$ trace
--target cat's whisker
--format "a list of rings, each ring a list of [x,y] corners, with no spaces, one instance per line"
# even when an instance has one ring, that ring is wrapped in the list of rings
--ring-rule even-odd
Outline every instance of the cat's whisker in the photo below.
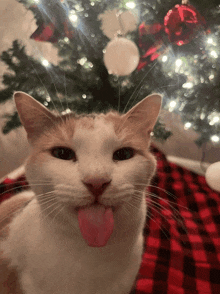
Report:
[[[15,183],[4,183],[4,186],[7,186],[5,187],[12,185],[22,183],[26,183],[23,185],[30,185],[27,181],[26,179],[18,181],[17,182],[17,179]],[[52,181],[47,180],[49,181],[44,181],[32,180],[33,183],[39,183],[37,184],[48,183],[52,183]],[[0,185],[0,187],[3,186],[3,185]]]
[[[56,203],[56,205],[54,209],[53,209],[48,213],[47,213],[45,217],[48,218],[49,216],[50,215],[55,211],[59,209],[62,205],[60,203]],[[44,210],[44,212],[45,212],[45,211]]]
[[[50,209],[53,208],[53,207],[58,205],[57,201],[54,202],[53,200],[52,204],[51,204],[47,206],[42,209],[40,209],[40,212],[43,218],[46,219],[47,217],[46,211],[47,213],[48,209],[50,213]]]
[[[64,111],[64,108],[61,100],[59,96],[59,92],[58,91],[54,80],[52,76],[52,75],[47,67],[44,67],[47,73],[48,74],[49,74],[51,80],[57,94],[57,96]],[[43,86],[47,92],[49,97],[51,98],[51,97],[49,94],[49,93],[41,78],[40,77],[33,64],[31,60],[31,64],[38,78]],[[39,49],[33,46],[32,47],[33,49],[38,56],[40,52],[40,56],[41,54],[41,53]],[[57,110],[57,109],[54,103],[51,99],[51,101],[53,104],[55,109]]]
[[[51,196],[52,197],[47,197],[44,199],[39,201],[38,199],[38,201],[40,205],[44,205],[44,206],[49,203],[54,202],[55,198]]]
[[[10,193],[8,192],[13,192],[14,190],[18,190],[18,189],[26,187],[31,188],[30,185],[28,184],[23,185],[17,186],[8,190],[4,192],[0,193],[0,197],[5,194]],[[52,184],[47,183],[44,183],[40,184],[32,184],[31,186],[49,186]]]
[[[181,224],[183,224],[184,219],[178,211],[177,209],[177,211],[172,211],[172,215],[175,219],[175,220]],[[150,203],[154,203],[155,206],[160,207],[161,211],[162,210],[170,211],[170,210],[161,204],[155,201],[150,198],[147,198],[147,201],[150,205]],[[175,209],[171,206],[170,206],[172,210],[173,210]],[[169,217],[168,215],[167,217]],[[178,218],[179,217],[181,218]]]
[[[31,60],[29,61],[31,61],[31,65],[33,68],[38,78],[45,89],[47,93],[50,98],[53,105],[59,116],[61,117],[61,115],[60,115],[58,110],[55,105],[52,99],[51,98],[51,97],[47,89],[39,75],[33,64]],[[59,94],[58,97],[59,99]],[[55,88],[56,90],[56,87]],[[61,104],[62,106],[62,103]]]
[[[168,240],[169,240],[169,238],[167,234],[165,233],[164,229],[168,232],[169,235],[169,232],[165,227],[163,230],[162,226],[163,227],[162,223],[160,226],[158,223],[154,218],[148,215],[149,219],[153,221],[155,224],[156,222],[156,224],[160,230],[161,230]],[[155,208],[151,207],[151,209],[155,210],[156,212],[157,210]]]
[[[147,195],[149,195],[155,198],[160,199],[164,202],[171,206],[171,203],[190,212],[192,213],[194,212],[187,207],[183,205],[177,203],[170,200],[162,199],[164,198],[160,197],[153,193],[147,192]],[[175,211],[177,209],[173,206],[172,206]]]
[[[6,216],[2,218],[0,218],[0,225],[1,227],[4,222],[5,221],[8,219],[10,219],[16,212],[17,214],[17,211],[20,206],[21,205],[16,205],[18,206],[14,206],[14,208],[10,210],[9,211],[7,215],[8,216]],[[4,229],[5,228],[2,229],[3,231]],[[1,230],[0,231],[1,233]]]
[[[120,109],[120,98],[121,100],[120,93],[120,88],[121,90],[120,85],[120,79],[118,76],[118,81],[119,93],[118,106],[118,113]]]
[[[152,187],[162,191],[168,195],[175,199],[179,198],[170,192],[162,188],[151,184],[147,185],[142,183],[136,182],[135,184],[142,186]]]
[[[60,207],[59,205],[60,208],[57,213],[58,214],[53,215],[55,216],[53,217],[51,222],[53,222],[56,218],[61,212],[61,210],[62,212],[65,207],[64,205],[60,203]]]
[[[150,208],[154,207],[158,214],[159,214],[169,223],[168,219],[171,218],[175,218],[173,219],[177,221],[176,222],[180,224],[180,225],[184,230],[187,234],[187,232],[186,228],[182,220],[178,219],[177,217],[173,215],[168,217],[168,216],[163,215],[159,210],[158,207],[158,203],[152,203],[152,201],[151,201],[149,202],[148,203],[149,207],[152,207]],[[166,209],[164,209],[168,211],[170,210]]]
[[[184,224],[184,219],[181,214],[180,214],[178,210],[176,210],[171,204],[170,206],[172,210],[175,210],[172,212],[167,208],[159,203],[155,201],[150,198],[147,198],[147,202],[149,205],[149,207],[155,206],[153,207],[157,208],[157,211],[166,221],[168,217],[173,218],[177,221],[176,222],[180,224],[180,225],[184,230],[187,234],[187,230],[185,225]],[[165,210],[171,212],[171,216],[166,216],[162,214],[159,210]],[[134,200],[139,201],[140,199],[140,195],[138,194],[139,195],[134,194],[133,197]]]
[[[159,62],[157,61],[156,61],[153,66],[149,69],[140,81],[139,83],[136,87],[133,93],[129,99],[122,113],[124,114],[129,103],[132,99],[136,91],[137,91],[136,97],[133,101],[133,106],[134,104],[134,103],[136,100],[141,90],[142,86],[140,88],[140,86],[150,72],[156,65]],[[137,92],[138,87],[139,89]]]
[[[172,203],[189,211],[192,213],[194,212],[187,207],[183,205],[182,205],[170,200],[167,200],[147,190],[145,191],[146,195],[147,195],[151,196],[155,198],[160,199],[169,205],[172,205],[169,203]],[[166,193],[166,190],[162,189],[165,193]],[[172,206],[174,210],[175,210],[175,207]],[[140,190],[135,190],[140,192],[142,190],[138,191]],[[168,191],[167,194],[169,195]],[[171,193],[170,197],[172,195]],[[176,197],[175,197],[176,199],[178,198]]]

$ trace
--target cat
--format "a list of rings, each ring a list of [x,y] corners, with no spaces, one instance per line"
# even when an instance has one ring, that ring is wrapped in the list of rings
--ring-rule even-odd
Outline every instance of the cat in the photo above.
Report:
[[[7,229],[0,243],[2,267],[6,271],[13,271],[13,277],[18,278],[11,293],[3,289],[1,293],[46,294],[127,294],[131,291],[140,267],[144,244],[143,231],[147,212],[146,197],[146,189],[155,172],[156,166],[156,160],[149,150],[150,146],[151,133],[157,120],[161,106],[161,95],[153,94],[145,98],[124,114],[120,114],[116,111],[110,111],[105,114],[95,114],[79,115],[72,113],[56,115],[30,96],[22,92],[15,92],[14,98],[20,119],[27,133],[27,137],[30,144],[30,153],[26,162],[26,176],[32,191],[19,194],[6,201],[0,211],[0,219],[8,214],[8,226],[4,225],[3,229]],[[10,210],[16,210],[11,217]],[[8,281],[1,281],[2,286]]]

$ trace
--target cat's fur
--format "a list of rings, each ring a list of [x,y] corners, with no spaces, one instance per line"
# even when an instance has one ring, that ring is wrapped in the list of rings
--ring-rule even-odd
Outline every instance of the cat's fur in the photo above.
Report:
[[[31,97],[22,92],[17,92],[14,97],[21,121],[26,130],[31,147],[31,151],[26,164],[26,175],[33,191],[29,196],[14,196],[14,200],[5,201],[5,207],[0,215],[7,214],[10,218],[10,210],[16,197],[20,198],[20,203],[26,203],[22,209],[19,205],[14,204],[19,210],[10,223],[1,245],[5,260],[10,261],[10,266],[1,260],[0,270],[8,271],[10,277],[11,268],[16,270],[22,290],[20,293],[19,284],[14,285],[17,291],[4,289],[3,285],[7,283],[0,277],[2,293],[49,294],[126,294],[130,292],[140,267],[143,248],[143,231],[147,211],[145,190],[155,171],[155,159],[149,150],[150,136],[160,111],[161,101],[160,95],[154,94],[144,99],[124,115],[113,112],[81,116],[71,114],[56,116]],[[87,245],[80,231],[75,208],[94,204],[95,197],[83,182],[87,179],[108,182],[108,186],[101,195],[98,200],[101,205],[114,207],[114,230],[106,245],[102,247],[91,247]],[[63,160],[52,156],[50,150],[57,146],[62,146],[70,148],[76,152],[77,160]],[[117,161],[113,160],[113,152],[124,147],[132,147],[135,151],[134,156],[128,159]]]

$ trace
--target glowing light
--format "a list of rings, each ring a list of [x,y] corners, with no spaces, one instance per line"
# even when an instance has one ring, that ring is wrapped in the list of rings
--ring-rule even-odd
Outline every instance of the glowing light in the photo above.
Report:
[[[86,99],[87,97],[86,93],[85,95],[84,93],[82,96],[83,99]]]
[[[214,123],[219,122],[220,118],[218,116],[214,116],[216,117],[213,117],[213,121]]]
[[[92,7],[93,6],[95,5],[95,2],[92,2],[90,3]]]
[[[40,0],[35,0],[33,1],[37,4],[40,3]]]
[[[70,41],[68,37],[65,37],[64,40],[66,43],[70,43],[68,42]]]
[[[47,61],[49,60],[43,59],[42,61],[42,65],[46,67],[47,67],[51,64]]]
[[[209,77],[209,80],[213,80],[214,79],[214,75],[212,73]]]
[[[201,113],[200,118],[202,121],[205,117],[205,114],[203,113]]]
[[[66,110],[61,112],[62,115],[64,115],[72,112],[68,107]]]
[[[214,135],[211,137],[211,141],[216,143],[219,142],[220,138],[218,137],[220,136]]]
[[[220,119],[219,116],[214,116],[210,122],[209,123],[210,125],[214,125],[215,123],[219,122]]]
[[[213,39],[212,38],[208,38],[207,43],[209,44],[213,44]]]
[[[189,89],[193,87],[193,83],[189,82],[185,83],[181,86],[184,88]]]
[[[170,107],[174,108],[176,105],[176,101],[171,101],[169,104]]]
[[[188,122],[184,124],[184,129],[186,129],[186,130],[190,128],[192,125],[192,123]]]
[[[71,10],[69,14],[69,18],[71,22],[76,23],[78,19],[78,18],[74,10]]]
[[[77,61],[81,66],[82,64],[82,66],[86,63],[87,59],[88,58],[84,57],[80,59]]]
[[[51,100],[50,96],[47,96],[46,99],[47,102],[50,102]]]
[[[177,59],[175,63],[177,67],[180,67],[182,64],[182,60],[181,59]]]
[[[168,58],[165,54],[162,58],[162,62],[166,62],[168,59]]]
[[[176,104],[176,101],[171,101],[169,104],[169,112],[172,112],[176,106],[177,102]]]
[[[137,6],[136,5],[135,2],[127,2],[126,5],[128,8],[133,9]]]
[[[88,65],[90,68],[93,68],[93,65],[90,61]]]
[[[217,55],[216,51],[212,50],[210,53],[211,56],[215,58],[218,58],[218,53]]]

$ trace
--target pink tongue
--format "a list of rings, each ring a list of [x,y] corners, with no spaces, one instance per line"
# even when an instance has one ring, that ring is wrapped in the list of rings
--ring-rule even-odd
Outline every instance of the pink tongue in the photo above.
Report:
[[[113,231],[114,222],[112,209],[110,208],[105,208],[104,206],[98,205],[96,206],[92,206],[87,208],[81,209],[78,212],[78,217],[79,227],[82,235],[85,240],[89,246],[96,247],[100,247],[105,246]]]

